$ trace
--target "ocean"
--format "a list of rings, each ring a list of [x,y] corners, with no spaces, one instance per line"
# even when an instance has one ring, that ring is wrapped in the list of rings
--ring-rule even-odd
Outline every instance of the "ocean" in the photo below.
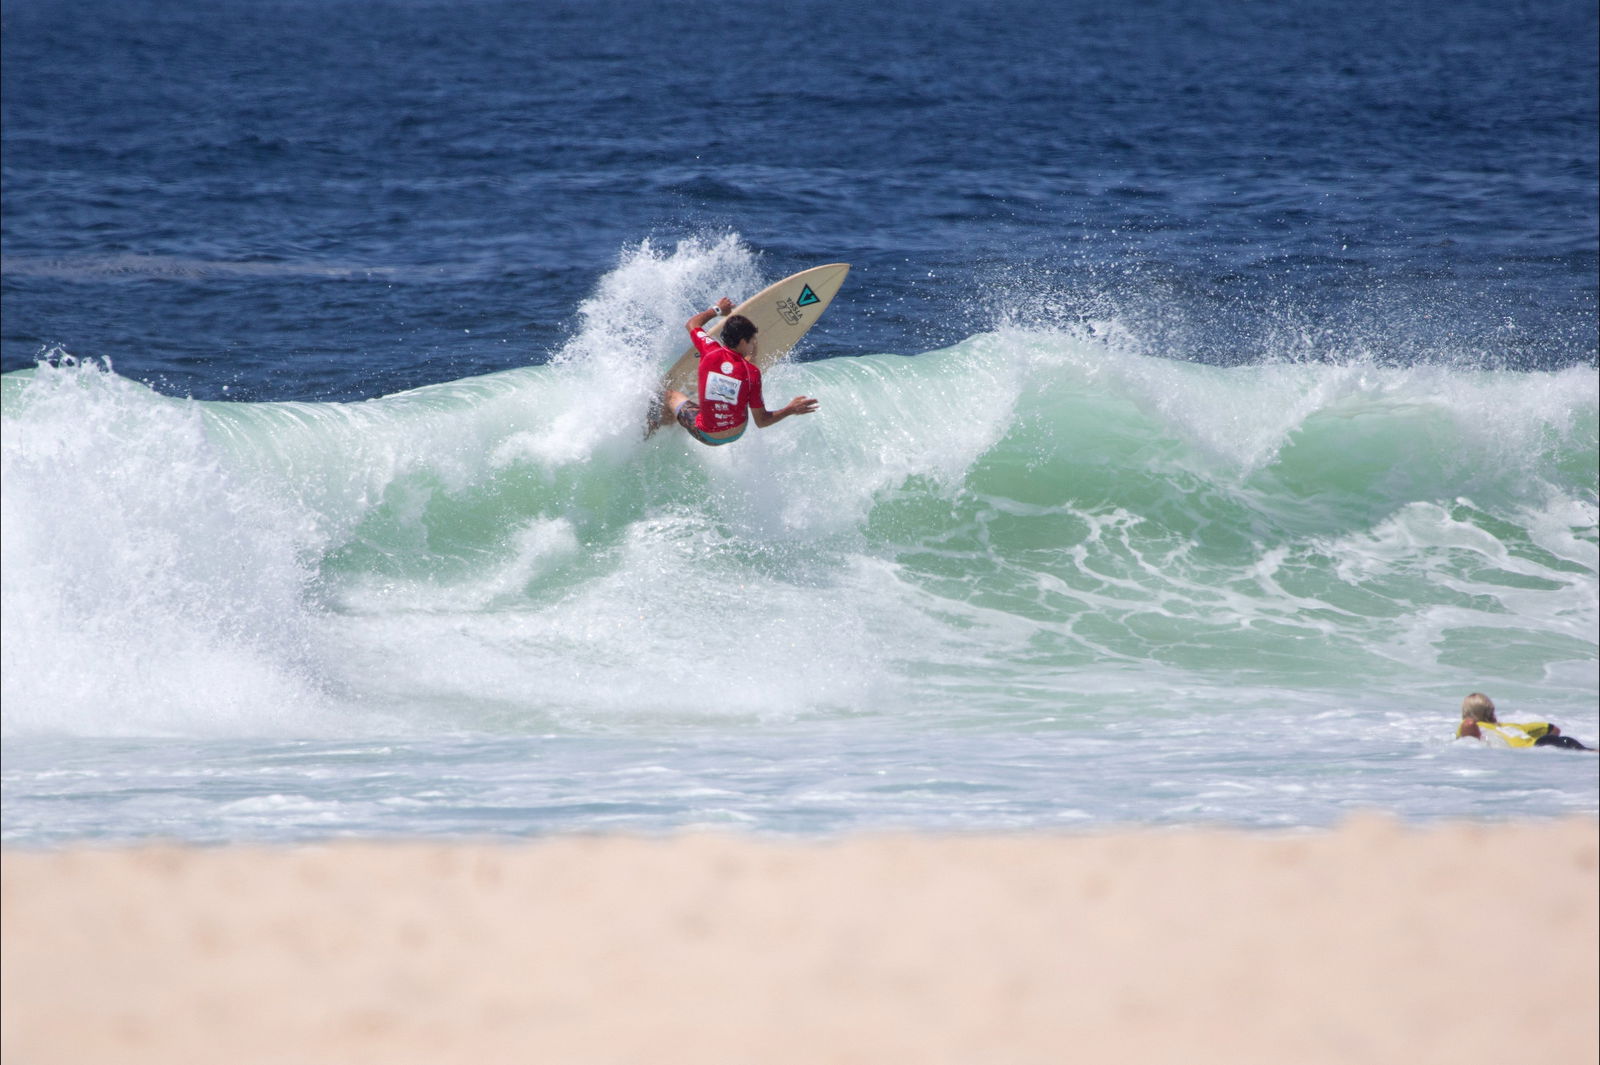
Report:
[[[1594,3],[1033,2],[725,5],[495,0],[8,0],[3,11],[3,371],[2,838],[24,847],[163,839],[207,843],[721,829],[798,838],[881,831],[1026,831],[1198,825],[1317,830],[1367,809],[1415,822],[1597,816],[1600,786],[1594,755],[1452,742],[1461,697],[1487,691],[1508,720],[1551,720],[1592,746],[1600,739],[1600,64]],[[824,320],[766,381],[770,403],[815,395],[821,408],[718,449],[641,428],[647,397],[696,309],[834,260],[854,268]]]

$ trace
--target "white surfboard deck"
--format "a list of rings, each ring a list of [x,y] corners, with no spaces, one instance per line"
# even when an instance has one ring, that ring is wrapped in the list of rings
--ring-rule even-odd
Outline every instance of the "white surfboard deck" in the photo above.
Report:
[[[763,373],[790,353],[796,344],[821,316],[841,287],[850,269],[849,264],[835,263],[810,268],[779,281],[737,305],[730,314],[740,314],[751,320],[757,328],[757,355],[751,360]],[[692,346],[674,364],[663,379],[662,392],[677,390],[698,401],[698,353]],[[714,320],[705,330],[712,338],[719,338],[726,318]]]

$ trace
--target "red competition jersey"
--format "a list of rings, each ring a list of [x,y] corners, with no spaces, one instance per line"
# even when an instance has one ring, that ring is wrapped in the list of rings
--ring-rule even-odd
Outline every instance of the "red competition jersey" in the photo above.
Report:
[[[699,410],[696,416],[696,426],[703,432],[720,434],[743,426],[747,419],[747,407],[754,406],[765,409],[760,370],[741,355],[709,337],[703,330],[696,329],[691,332],[692,342],[701,355],[698,370]]]

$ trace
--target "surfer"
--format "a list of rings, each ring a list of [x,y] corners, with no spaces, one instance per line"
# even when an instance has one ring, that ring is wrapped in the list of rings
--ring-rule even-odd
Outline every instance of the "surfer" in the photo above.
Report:
[[[743,315],[733,315],[723,326],[720,343],[704,332],[704,326],[714,317],[730,313],[733,303],[726,297],[709,309],[695,314],[685,324],[694,347],[700,354],[697,378],[700,401],[693,400],[680,391],[669,390],[664,398],[667,411],[697,440],[712,447],[729,443],[742,436],[750,420],[763,429],[792,415],[814,413],[819,401],[800,395],[778,411],[768,411],[763,397],[761,371],[750,359],[757,353],[756,325]]]
[[[1498,722],[1494,704],[1487,695],[1475,692],[1468,695],[1461,704],[1461,720],[1456,736],[1488,740],[1492,736],[1510,747],[1551,746],[1582,750],[1592,750],[1574,738],[1562,735],[1556,725],[1547,722],[1507,723]]]

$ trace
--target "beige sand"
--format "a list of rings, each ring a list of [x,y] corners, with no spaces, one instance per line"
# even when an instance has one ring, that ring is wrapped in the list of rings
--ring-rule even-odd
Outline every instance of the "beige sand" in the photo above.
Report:
[[[298,849],[178,848],[4,854],[2,1049],[5,1063],[575,1063],[1247,1063],[1595,1063],[1600,960],[1595,822],[1408,830],[1373,816],[1325,834],[1290,836],[1201,831],[969,838],[892,837],[784,844],[737,838],[569,838],[521,845],[344,843]]]

